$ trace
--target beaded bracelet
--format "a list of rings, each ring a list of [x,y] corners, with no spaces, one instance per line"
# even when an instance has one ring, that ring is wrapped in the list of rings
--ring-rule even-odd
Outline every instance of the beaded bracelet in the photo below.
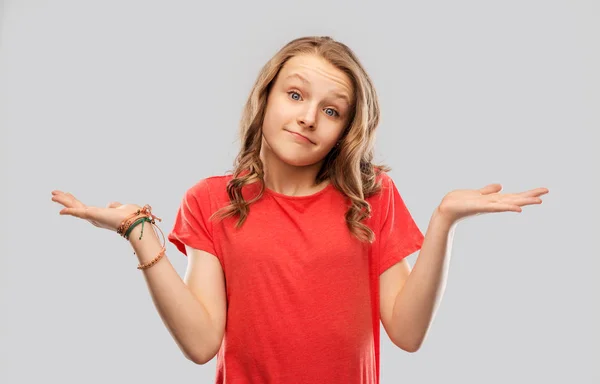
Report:
[[[150,222],[155,225],[155,220],[162,221],[162,220],[151,213],[151,209],[152,209],[150,205],[145,205],[143,208],[139,209],[135,212],[130,215],[126,218],[125,218],[117,229],[118,234],[124,237],[124,235],[135,220],[141,215],[150,218],[152,218]]]
[[[142,224],[142,230],[139,239],[141,240],[143,236],[144,223],[148,222],[157,227],[161,233],[163,238],[163,245],[161,250],[157,256],[152,260],[144,264],[138,264],[137,269],[141,270],[149,268],[157,263],[162,258],[165,256],[165,239],[164,234],[160,228],[156,225],[155,220],[162,221],[162,220],[151,213],[151,206],[145,205],[143,208],[139,209],[134,213],[124,219],[118,228],[117,233],[128,240],[132,231],[137,225]]]
[[[137,269],[141,270],[146,269],[152,266],[158,262],[165,254],[165,248],[163,247],[159,253],[159,255],[149,262],[144,264],[139,264],[137,267]]]

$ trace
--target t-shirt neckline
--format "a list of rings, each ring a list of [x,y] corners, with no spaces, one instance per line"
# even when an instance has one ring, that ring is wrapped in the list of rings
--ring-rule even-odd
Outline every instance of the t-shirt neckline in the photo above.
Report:
[[[308,195],[298,195],[300,196],[292,195],[288,195],[277,192],[272,190],[265,186],[264,191],[269,194],[276,197],[292,200],[302,200],[315,198],[325,193],[333,187],[333,183],[329,182],[325,187],[318,191]]]

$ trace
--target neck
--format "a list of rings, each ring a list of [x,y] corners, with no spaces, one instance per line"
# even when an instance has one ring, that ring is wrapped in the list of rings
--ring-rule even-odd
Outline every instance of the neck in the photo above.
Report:
[[[316,183],[316,178],[323,162],[305,166],[293,166],[282,161],[268,148],[268,144],[263,140],[260,156],[263,166],[265,187],[275,192],[286,195],[293,196],[300,196],[313,194],[326,187],[329,182],[325,182],[318,185]]]

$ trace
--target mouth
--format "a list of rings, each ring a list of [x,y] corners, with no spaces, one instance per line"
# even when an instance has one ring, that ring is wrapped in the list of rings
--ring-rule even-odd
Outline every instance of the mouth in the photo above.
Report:
[[[297,132],[286,130],[288,132],[300,139],[307,142],[308,143],[315,145],[317,143],[315,143],[311,140],[305,136]]]

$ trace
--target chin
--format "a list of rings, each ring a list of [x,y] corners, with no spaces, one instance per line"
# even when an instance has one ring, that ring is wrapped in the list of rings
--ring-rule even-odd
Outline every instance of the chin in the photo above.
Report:
[[[283,162],[289,165],[297,167],[304,167],[313,165],[317,163],[323,159],[313,156],[308,156],[296,153],[292,153],[296,151],[275,151],[274,153],[277,158]]]

